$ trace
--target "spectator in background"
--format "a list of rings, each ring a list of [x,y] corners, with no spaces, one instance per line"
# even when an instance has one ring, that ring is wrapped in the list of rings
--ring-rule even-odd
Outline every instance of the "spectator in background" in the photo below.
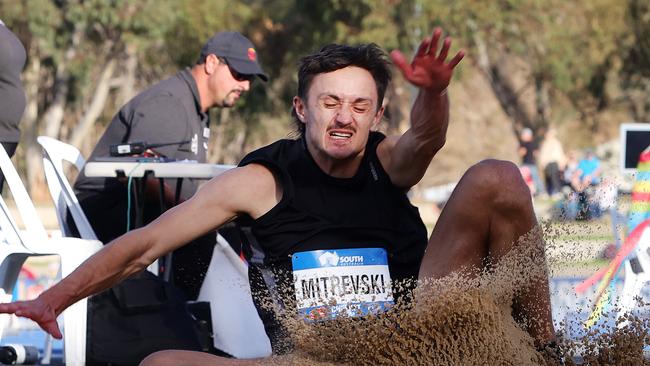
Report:
[[[88,160],[93,161],[110,155],[110,145],[141,141],[151,144],[165,144],[155,149],[157,153],[169,158],[181,160],[186,159],[205,163],[210,135],[208,110],[212,108],[230,108],[246,93],[256,77],[266,81],[267,76],[260,67],[254,45],[244,36],[237,32],[218,32],[205,44],[195,65],[180,71],[175,75],[146,89],[123,106],[107,127]],[[73,187],[83,209],[100,241],[106,243],[127,232],[127,214],[132,222],[136,220],[134,212],[128,212],[127,187],[124,181],[117,178],[105,178],[87,177],[82,170]],[[196,298],[208,267],[215,241],[215,233],[211,233],[174,253],[172,282],[184,290],[190,299]],[[188,200],[198,190],[199,180],[183,179],[180,201]],[[158,181],[154,178],[146,181],[146,199],[158,204]],[[165,200],[168,205],[175,205],[175,184],[165,183]],[[145,225],[161,213],[156,209],[144,212]],[[74,221],[68,216],[68,224],[73,227]]]
[[[551,127],[545,135],[540,147],[539,158],[539,162],[544,172],[546,191],[549,196],[555,197],[560,193],[562,185],[562,174],[561,172],[565,170],[567,159],[562,144],[557,137],[557,131]]]
[[[589,187],[600,183],[601,167],[601,163],[594,153],[591,149],[587,149],[585,153],[585,157],[578,162],[577,168],[573,178],[573,186],[577,192],[582,192]]]
[[[267,77],[259,64],[254,45],[241,33],[229,31],[216,33],[203,47],[195,64],[181,70],[175,75],[151,86],[137,95],[124,105],[113,118],[88,159],[91,162],[110,155],[110,145],[142,141],[148,144],[159,144],[151,154],[179,160],[185,159],[205,163],[210,135],[209,112],[210,108],[230,108],[247,93],[256,77],[266,82]],[[87,359],[89,364],[137,364],[147,355],[162,348],[194,349],[196,345],[187,333],[186,317],[147,298],[146,293],[165,293],[167,304],[173,304],[177,298],[167,294],[166,289],[142,272],[135,275],[129,285],[120,284],[110,291],[117,293],[138,293],[142,299],[137,301],[142,310],[137,315],[127,314],[111,296],[96,296],[91,299],[90,306],[95,311],[90,313],[88,324],[89,331]],[[135,211],[129,209],[127,181],[122,179],[87,177],[82,169],[74,186],[79,202],[99,240],[106,243],[128,231],[127,224],[135,221]],[[171,283],[183,292],[188,299],[196,300],[211,260],[216,238],[215,231],[207,231],[204,235],[194,239],[191,243],[173,252],[172,264],[164,269],[171,274]],[[145,224],[159,216],[160,188],[157,178],[146,179],[143,199],[155,204],[145,205],[141,218]],[[178,199],[185,202],[198,190],[199,180],[186,178],[182,183]],[[168,180],[163,187],[165,203],[168,207],[176,203],[175,183]],[[155,329],[157,338],[151,338],[146,332],[131,336],[138,324],[155,322],[148,329]],[[123,347],[111,338],[123,339],[128,336],[134,347]],[[224,232],[222,227],[221,233],[230,242],[234,242],[236,231]],[[68,215],[68,224],[73,228],[74,221]]]
[[[543,191],[543,187],[537,166],[537,157],[539,153],[539,144],[534,140],[533,131],[529,128],[524,128],[520,133],[520,146],[518,151],[522,161],[521,165],[524,169],[522,171],[528,170],[529,173],[534,185],[534,190],[530,191],[535,195]]]
[[[21,78],[21,73],[26,61],[26,52],[24,47],[18,38],[0,21],[0,142],[10,157],[14,155],[19,141],[20,135],[19,124],[25,108],[26,100]],[[0,171],[0,194],[4,183],[4,176]]]
[[[578,165],[578,156],[576,150],[570,150],[567,155],[566,163],[563,171],[562,172],[563,182],[563,186],[566,186],[575,189],[573,186],[574,176],[576,173]]]
[[[580,183],[578,168],[579,158],[576,150],[571,150],[567,153],[566,162],[562,175],[563,180],[562,185],[563,200],[556,203],[556,207],[560,218],[563,219],[573,220],[585,214],[586,198],[584,194],[579,190],[580,186],[579,181]]]

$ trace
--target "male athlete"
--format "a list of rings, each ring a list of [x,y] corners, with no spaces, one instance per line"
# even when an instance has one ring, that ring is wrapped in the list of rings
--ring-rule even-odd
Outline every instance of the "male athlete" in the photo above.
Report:
[[[402,135],[390,137],[372,131],[382,119],[384,93],[390,80],[390,69],[384,53],[375,44],[356,46],[330,45],[303,59],[300,66],[298,95],[293,100],[294,114],[301,126],[302,134],[298,140],[282,140],[251,153],[235,168],[211,180],[189,200],[169,211],[147,226],[130,232],[113,241],[67,277],[34,300],[0,305],[0,310],[31,318],[56,338],[62,338],[55,319],[61,312],[76,301],[102,290],[145,268],[157,258],[183,245],[200,235],[234,219],[250,226],[258,244],[251,257],[263,257],[251,262],[251,285],[254,290],[269,285],[264,271],[269,271],[282,284],[282,271],[292,271],[293,257],[318,250],[347,250],[372,248],[385,254],[389,274],[392,280],[411,278],[439,278],[463,269],[481,268],[487,263],[495,263],[515,246],[518,238],[532,229],[536,221],[529,192],[515,164],[491,159],[472,166],[461,179],[443,211],[429,240],[417,210],[409,204],[405,193],[422,178],[432,158],[444,145],[449,112],[447,90],[455,67],[465,55],[462,51],[447,61],[451,40],[446,37],[438,50],[442,30],[436,29],[431,37],[424,39],[410,64],[398,50],[391,53],[392,60],[406,79],[419,90],[411,115],[411,128]],[[530,323],[527,330],[539,346],[554,340],[547,281],[540,281],[531,284],[515,302],[514,315],[537,320]],[[231,362],[210,354],[184,351],[162,351],[143,360],[144,365],[204,365]],[[273,344],[284,336],[271,319],[262,319]]]

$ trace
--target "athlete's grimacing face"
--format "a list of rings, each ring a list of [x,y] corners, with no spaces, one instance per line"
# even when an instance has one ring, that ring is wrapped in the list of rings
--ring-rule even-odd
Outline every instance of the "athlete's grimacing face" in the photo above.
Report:
[[[294,97],[294,105],[298,117],[305,126],[305,136],[312,155],[318,161],[335,163],[339,161],[354,159],[363,155],[370,130],[380,121],[383,114],[383,107],[378,109],[377,105],[378,100],[376,84],[370,72],[362,68],[350,66],[332,72],[319,74],[314,77],[308,90],[306,102],[298,97]]]

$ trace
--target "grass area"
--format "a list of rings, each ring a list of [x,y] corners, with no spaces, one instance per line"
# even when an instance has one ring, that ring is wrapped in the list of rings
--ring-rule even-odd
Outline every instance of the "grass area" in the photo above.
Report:
[[[607,265],[609,263],[609,259],[595,258],[593,259],[577,261],[557,262],[553,262],[549,263],[550,277],[587,277],[591,275]]]
[[[573,242],[580,241],[614,241],[614,237],[609,219],[604,218],[599,220],[585,221],[557,222],[543,222],[542,224],[547,234],[547,238],[557,241]],[[435,222],[425,222],[429,236],[435,226]]]
[[[551,264],[552,267],[578,267],[601,268],[608,264],[610,261],[609,259],[599,258],[595,258],[593,259],[584,260],[576,261],[560,261],[552,263]]]
[[[565,234],[567,235],[562,235],[555,237],[556,240],[565,241],[572,241],[570,242],[579,241],[613,241],[614,239],[613,235],[609,234]]]

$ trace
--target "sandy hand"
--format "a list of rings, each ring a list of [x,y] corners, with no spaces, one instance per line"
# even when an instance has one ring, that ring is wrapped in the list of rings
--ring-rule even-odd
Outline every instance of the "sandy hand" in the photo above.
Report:
[[[394,63],[401,71],[405,78],[415,86],[438,93],[442,93],[448,86],[455,67],[461,60],[464,56],[464,51],[459,51],[447,64],[446,61],[451,43],[451,38],[447,37],[444,40],[439,54],[437,56],[438,43],[440,39],[442,32],[441,28],[436,28],[431,38],[425,38],[420,45],[414,57],[413,61],[409,64],[403,54],[397,50],[391,51],[391,57]]]
[[[49,304],[45,303],[40,297],[36,299],[28,301],[20,301],[9,303],[0,304],[0,313],[6,313],[28,318],[34,321],[44,330],[55,338],[60,339],[62,338],[62,334],[58,326],[56,319],[56,314]]]

